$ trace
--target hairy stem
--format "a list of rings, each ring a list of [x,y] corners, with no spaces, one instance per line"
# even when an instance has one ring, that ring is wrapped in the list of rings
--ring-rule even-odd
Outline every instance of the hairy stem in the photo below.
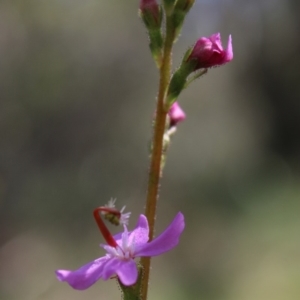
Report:
[[[149,174],[146,205],[145,214],[149,223],[149,241],[153,240],[156,211],[160,181],[162,160],[163,139],[165,128],[167,113],[165,109],[165,98],[170,79],[172,47],[174,39],[174,31],[167,17],[166,32],[166,36],[164,46],[162,63],[160,69],[160,74],[159,89],[157,101],[156,114],[152,145],[152,151]],[[141,294],[143,300],[147,300],[149,278],[150,272],[150,257],[143,257],[141,261],[144,271],[142,282],[142,290]]]

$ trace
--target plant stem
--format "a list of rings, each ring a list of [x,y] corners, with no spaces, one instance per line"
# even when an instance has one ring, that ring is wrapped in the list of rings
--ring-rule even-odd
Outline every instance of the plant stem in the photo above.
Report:
[[[152,151],[149,174],[145,214],[148,220],[149,226],[149,241],[153,240],[156,211],[160,181],[161,173],[163,142],[163,138],[165,130],[166,118],[168,113],[165,108],[165,98],[167,89],[170,81],[171,63],[172,47],[174,39],[174,31],[170,22],[167,17],[166,30],[166,34],[164,46],[162,63],[160,69],[160,74],[159,89],[157,101],[156,114],[152,145]],[[147,300],[149,278],[151,257],[144,257],[140,260],[144,270],[142,282],[142,292],[141,290],[142,300]]]

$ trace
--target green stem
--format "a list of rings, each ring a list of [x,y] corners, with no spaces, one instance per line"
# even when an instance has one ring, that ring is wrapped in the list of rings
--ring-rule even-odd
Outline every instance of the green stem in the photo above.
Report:
[[[166,36],[164,46],[162,63],[160,69],[160,77],[159,88],[156,111],[156,116],[153,136],[152,151],[149,174],[146,205],[145,214],[148,220],[149,226],[149,242],[153,239],[157,203],[161,172],[163,141],[163,136],[164,136],[167,113],[165,106],[165,101],[166,93],[170,80],[172,47],[174,39],[174,31],[169,18],[167,18],[166,29]],[[142,290],[141,294],[143,300],[147,300],[149,278],[150,272],[150,257],[144,257],[140,260],[144,271],[142,282]]]

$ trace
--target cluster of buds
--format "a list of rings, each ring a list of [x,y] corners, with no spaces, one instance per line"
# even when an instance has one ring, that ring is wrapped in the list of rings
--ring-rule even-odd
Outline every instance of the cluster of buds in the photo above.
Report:
[[[140,0],[139,11],[142,19],[147,29],[150,42],[149,46],[153,57],[158,67],[160,67],[162,62],[164,38],[163,31],[163,10],[165,13],[167,27],[171,28],[172,32],[172,42],[174,42],[179,34],[185,17],[196,0],[163,0],[163,7],[155,0]]]
[[[193,81],[207,72],[208,68],[219,66],[231,61],[233,58],[232,41],[230,35],[228,39],[227,48],[223,50],[220,34],[216,33],[208,37],[202,37],[187,51],[179,68],[172,76],[167,92],[166,105],[170,121],[169,123],[173,133],[177,123],[185,119],[185,115],[182,111],[178,104],[175,104],[180,93],[184,89]],[[193,5],[196,0],[162,0],[162,6],[155,0],[140,0],[140,15],[145,24],[148,31],[150,42],[150,49],[158,67],[162,64],[163,46],[165,42],[165,38],[162,30],[163,24],[163,17],[166,18],[166,27],[170,29],[173,43],[179,34],[185,17]]]

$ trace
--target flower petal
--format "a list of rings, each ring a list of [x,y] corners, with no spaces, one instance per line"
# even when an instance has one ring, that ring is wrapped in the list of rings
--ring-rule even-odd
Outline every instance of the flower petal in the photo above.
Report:
[[[178,244],[180,236],[185,226],[183,213],[179,212],[176,216],[172,222],[165,231],[156,238],[150,242],[140,246],[136,247],[135,256],[156,256],[161,254],[170,250]]]
[[[149,228],[147,218],[143,215],[141,214],[136,225],[134,230],[130,232],[128,232],[128,244],[129,242],[131,244],[134,239],[134,245],[139,246],[137,245],[142,245],[148,242],[149,238]],[[124,233],[119,233],[114,236],[114,238],[120,247],[121,245],[122,247],[122,234]]]
[[[89,263],[74,271],[68,270],[57,270],[56,273],[57,279],[61,281],[65,281],[71,286],[75,289],[79,290],[83,290],[88,288],[92,285],[98,280],[102,277],[103,270],[106,264],[111,259],[108,257],[101,257]]]
[[[220,51],[224,50],[223,49],[221,39],[220,33],[216,33],[212,35],[209,38],[213,44],[213,48],[215,48]]]
[[[120,258],[114,257],[110,259],[109,259],[105,265],[104,265],[103,269],[102,276],[101,276],[103,280],[106,280],[112,277],[112,275],[116,274],[117,270],[118,269],[121,262]]]
[[[231,35],[229,35],[227,47],[224,59],[224,63],[227,62],[231,61],[233,58],[233,54],[232,39]]]
[[[128,286],[132,285],[136,283],[138,277],[138,273],[136,264],[134,260],[130,259],[131,260],[123,261],[119,261],[121,262],[116,272],[118,276],[120,281],[126,286]]]
[[[141,214],[139,218],[135,229],[130,233],[129,238],[129,243],[131,243],[133,242],[136,247],[137,247],[144,244],[148,242],[149,238],[149,229],[147,217]]]

